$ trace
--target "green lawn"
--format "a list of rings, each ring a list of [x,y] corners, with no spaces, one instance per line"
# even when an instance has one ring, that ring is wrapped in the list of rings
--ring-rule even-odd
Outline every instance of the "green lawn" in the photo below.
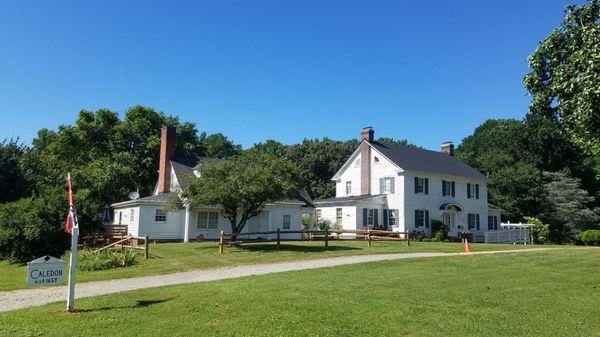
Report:
[[[131,267],[91,272],[77,272],[78,281],[82,282],[177,272],[195,269],[201,269],[260,263],[264,263],[365,254],[416,252],[463,252],[464,246],[458,243],[413,242],[410,247],[405,246],[403,242],[378,241],[373,243],[373,247],[368,248],[365,241],[331,241],[329,247],[324,247],[323,242],[314,242],[304,242],[284,243],[279,251],[275,250],[275,244],[248,244],[237,247],[226,247],[224,254],[218,254],[217,242],[189,243],[173,243],[151,244],[149,249],[150,253],[150,258],[146,260],[139,256],[137,264]],[[26,266],[0,262],[0,291],[13,290],[27,287],[26,280]],[[483,244],[471,244],[474,251],[530,248],[535,246]],[[63,256],[64,260],[68,262],[68,256]]]
[[[0,325],[5,335],[12,336],[96,336],[100,335],[129,336],[403,336],[600,336],[600,249],[575,248],[531,253],[445,257],[380,262],[249,277],[231,280],[159,288],[78,300],[75,304],[81,311],[70,315],[63,312],[64,302],[37,308],[17,311],[0,315]]]

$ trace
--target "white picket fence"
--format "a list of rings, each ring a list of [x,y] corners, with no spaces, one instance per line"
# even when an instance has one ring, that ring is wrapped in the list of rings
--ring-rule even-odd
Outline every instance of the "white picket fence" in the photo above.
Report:
[[[531,237],[530,233],[529,228],[521,228],[519,229],[506,229],[494,231],[488,231],[484,233],[485,239],[485,243],[512,243],[527,244],[531,244]]]

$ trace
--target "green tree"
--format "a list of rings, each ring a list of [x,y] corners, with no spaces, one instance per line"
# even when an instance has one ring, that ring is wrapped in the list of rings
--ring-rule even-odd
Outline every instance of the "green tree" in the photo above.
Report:
[[[532,98],[530,113],[551,117],[564,124],[574,140],[590,153],[600,156],[600,47],[600,0],[591,0],[585,5],[567,6],[564,19],[560,26],[541,42],[533,54],[529,56],[529,64],[531,71],[524,77],[524,84]]]
[[[320,140],[316,139],[312,140],[305,139],[302,143],[290,146],[288,150],[287,157],[293,162],[297,164],[301,179],[300,186],[308,191],[310,195],[316,198],[324,198],[333,196],[335,193],[335,184],[331,179],[349,157],[357,149],[359,143],[355,140],[341,141],[336,141],[326,138]]]
[[[0,143],[0,203],[19,199],[27,194],[29,186],[22,168],[21,161],[27,149],[26,147],[18,143],[18,139],[16,140],[11,139],[10,142],[6,140]]]
[[[585,190],[581,189],[579,179],[571,177],[566,172],[544,172],[544,193],[546,205],[544,213],[539,217],[550,225],[550,236],[552,240],[558,243],[563,243],[572,240],[577,233],[584,230],[593,228],[597,224],[600,219],[599,210],[592,207],[594,199]]]
[[[506,210],[508,219],[514,221],[518,221],[526,214],[538,214],[542,209],[542,179],[541,172],[536,168],[530,164],[519,162],[513,165],[504,167],[494,172],[490,175],[490,181],[488,185],[490,202]]]
[[[241,146],[235,144],[225,136],[223,134],[219,133],[208,135],[204,131],[200,136],[201,157],[216,158],[221,159],[230,157],[235,155],[241,152]]]
[[[267,205],[291,195],[296,178],[295,167],[292,162],[285,158],[254,154],[244,154],[220,161],[205,161],[199,166],[200,177],[191,181],[190,185],[182,192],[181,198],[188,201],[191,206],[208,205],[215,205],[219,207],[222,214],[230,221],[232,234],[241,232],[249,219],[260,214]],[[169,202],[171,210],[180,202],[178,196],[174,196]]]

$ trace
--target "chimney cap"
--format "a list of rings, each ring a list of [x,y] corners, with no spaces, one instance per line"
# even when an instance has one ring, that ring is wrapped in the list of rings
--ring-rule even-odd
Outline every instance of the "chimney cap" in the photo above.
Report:
[[[443,145],[448,145],[453,144],[453,141],[446,141],[441,144]]]

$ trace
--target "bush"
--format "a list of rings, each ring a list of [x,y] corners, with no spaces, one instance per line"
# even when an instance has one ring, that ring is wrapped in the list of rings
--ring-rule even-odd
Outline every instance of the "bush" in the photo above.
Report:
[[[585,245],[596,246],[600,246],[600,230],[588,230],[581,233],[580,232],[579,238],[581,242]]]
[[[525,216],[524,218],[526,222],[533,224],[533,226],[531,229],[531,234],[533,238],[533,243],[538,244],[542,244],[548,242],[549,232],[549,225],[543,224],[541,220],[535,217],[529,217]]]
[[[331,229],[332,225],[331,221],[327,220],[320,220],[322,221],[318,221],[317,226],[318,229],[321,230],[327,230]]]
[[[449,229],[442,221],[438,220],[432,220],[431,223],[431,229],[433,234],[433,238],[437,240],[434,241],[442,241],[447,238],[448,233]]]
[[[46,190],[41,196],[34,198],[25,198],[12,202],[0,204],[0,259],[5,259],[17,262],[26,262],[34,258],[46,255],[60,256],[69,246],[69,235],[63,232],[67,207],[65,192],[59,189]]]
[[[135,264],[135,260],[140,254],[139,252],[132,250],[119,251],[111,250],[104,250],[99,252],[87,251],[81,251],[78,257],[77,270],[90,271],[103,270],[130,266]]]

